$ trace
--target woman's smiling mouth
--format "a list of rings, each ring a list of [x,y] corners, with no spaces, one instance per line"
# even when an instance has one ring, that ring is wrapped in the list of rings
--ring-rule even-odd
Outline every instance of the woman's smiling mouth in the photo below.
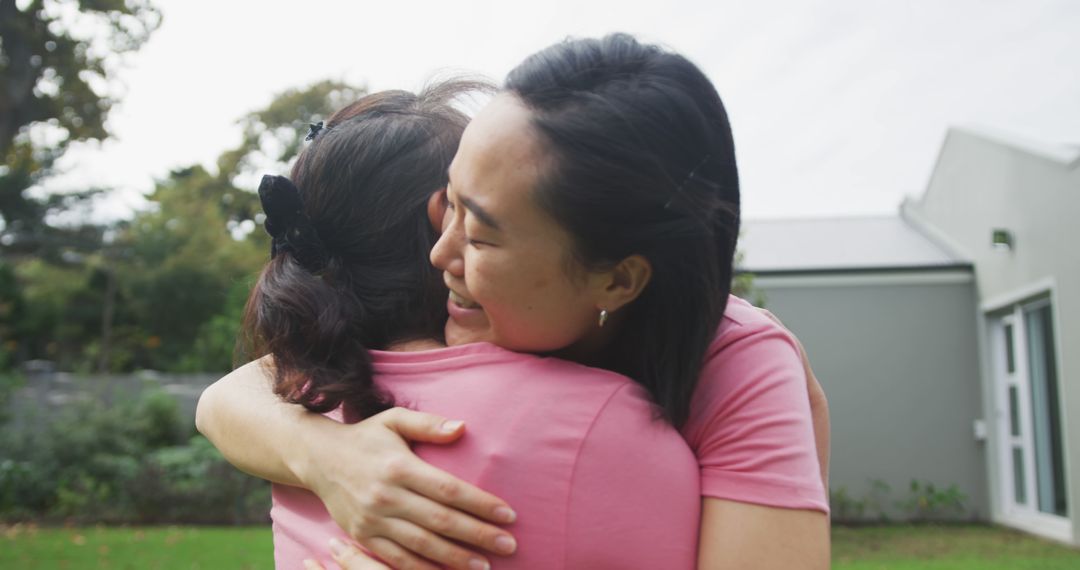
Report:
[[[446,327],[462,327],[466,329],[471,329],[477,327],[482,327],[486,324],[486,319],[481,305],[460,295],[451,290],[447,301],[447,308],[450,318]]]
[[[452,290],[449,293],[449,300],[459,307],[466,309],[478,309],[482,307],[478,303],[466,299]]]

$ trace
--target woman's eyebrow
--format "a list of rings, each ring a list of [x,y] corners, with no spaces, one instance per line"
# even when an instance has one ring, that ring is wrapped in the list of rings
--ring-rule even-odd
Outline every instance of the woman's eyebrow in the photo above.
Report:
[[[501,227],[495,218],[472,199],[460,195],[458,196],[465,208],[471,212],[484,224],[495,230],[501,230]]]
[[[455,193],[466,209],[473,213],[484,225],[496,230],[501,230],[501,226],[495,218],[478,204],[470,198],[461,195],[455,191]],[[448,168],[447,177],[447,193],[454,186],[450,177]]]

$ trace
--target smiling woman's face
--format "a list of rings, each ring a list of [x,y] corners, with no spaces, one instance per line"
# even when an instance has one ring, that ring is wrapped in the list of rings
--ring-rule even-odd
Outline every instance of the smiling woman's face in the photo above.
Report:
[[[432,263],[443,272],[450,294],[446,338],[449,345],[486,341],[516,351],[545,352],[574,347],[586,350],[601,341],[604,330],[596,325],[602,296],[595,294],[603,285],[604,274],[587,272],[572,256],[572,237],[534,201],[533,193],[538,177],[548,160],[529,121],[529,111],[516,97],[501,94],[479,113],[465,131],[450,170],[450,182],[446,191],[448,207],[442,236],[431,252]]]

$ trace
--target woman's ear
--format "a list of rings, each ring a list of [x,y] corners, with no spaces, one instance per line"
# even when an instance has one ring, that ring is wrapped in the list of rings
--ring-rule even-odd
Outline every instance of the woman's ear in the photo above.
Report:
[[[442,188],[432,194],[427,203],[427,214],[432,227],[437,234],[441,235],[447,208],[446,203],[446,189]]]
[[[651,263],[642,255],[632,255],[622,260],[613,268],[599,275],[600,279],[596,292],[597,298],[597,308],[613,313],[633,301],[640,296],[651,279],[652,273]]]

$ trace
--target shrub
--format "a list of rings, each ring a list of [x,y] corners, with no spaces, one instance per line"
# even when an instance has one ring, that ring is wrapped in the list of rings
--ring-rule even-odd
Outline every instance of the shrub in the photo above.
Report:
[[[52,415],[44,425],[27,422],[15,429],[4,429],[0,441],[0,520],[63,520],[81,523],[105,522],[208,523],[246,523],[266,521],[269,504],[268,485],[233,469],[203,436],[190,437],[191,427],[183,422],[174,398],[160,390],[146,390],[110,407],[99,400],[81,400]]]
[[[897,503],[914,521],[932,521],[955,520],[962,517],[965,513],[965,503],[967,496],[959,490],[958,485],[952,484],[945,488],[940,488],[928,481],[923,482],[913,479],[910,484],[910,494],[908,498]]]
[[[268,516],[269,496],[269,484],[241,473],[228,464],[210,442],[200,435],[195,435],[187,445],[158,449],[148,456],[130,489],[138,522],[147,523],[171,522],[237,524],[265,522]]]
[[[834,487],[830,492],[830,502],[833,521],[843,524],[883,523],[891,521],[890,514],[902,513],[904,520],[915,522],[940,522],[961,520],[969,514],[965,504],[967,497],[955,484],[944,487],[935,486],[932,482],[913,479],[910,483],[908,496],[898,500],[891,499],[892,489],[884,480],[872,478],[869,482],[869,489],[865,494],[855,495],[843,486]]]

